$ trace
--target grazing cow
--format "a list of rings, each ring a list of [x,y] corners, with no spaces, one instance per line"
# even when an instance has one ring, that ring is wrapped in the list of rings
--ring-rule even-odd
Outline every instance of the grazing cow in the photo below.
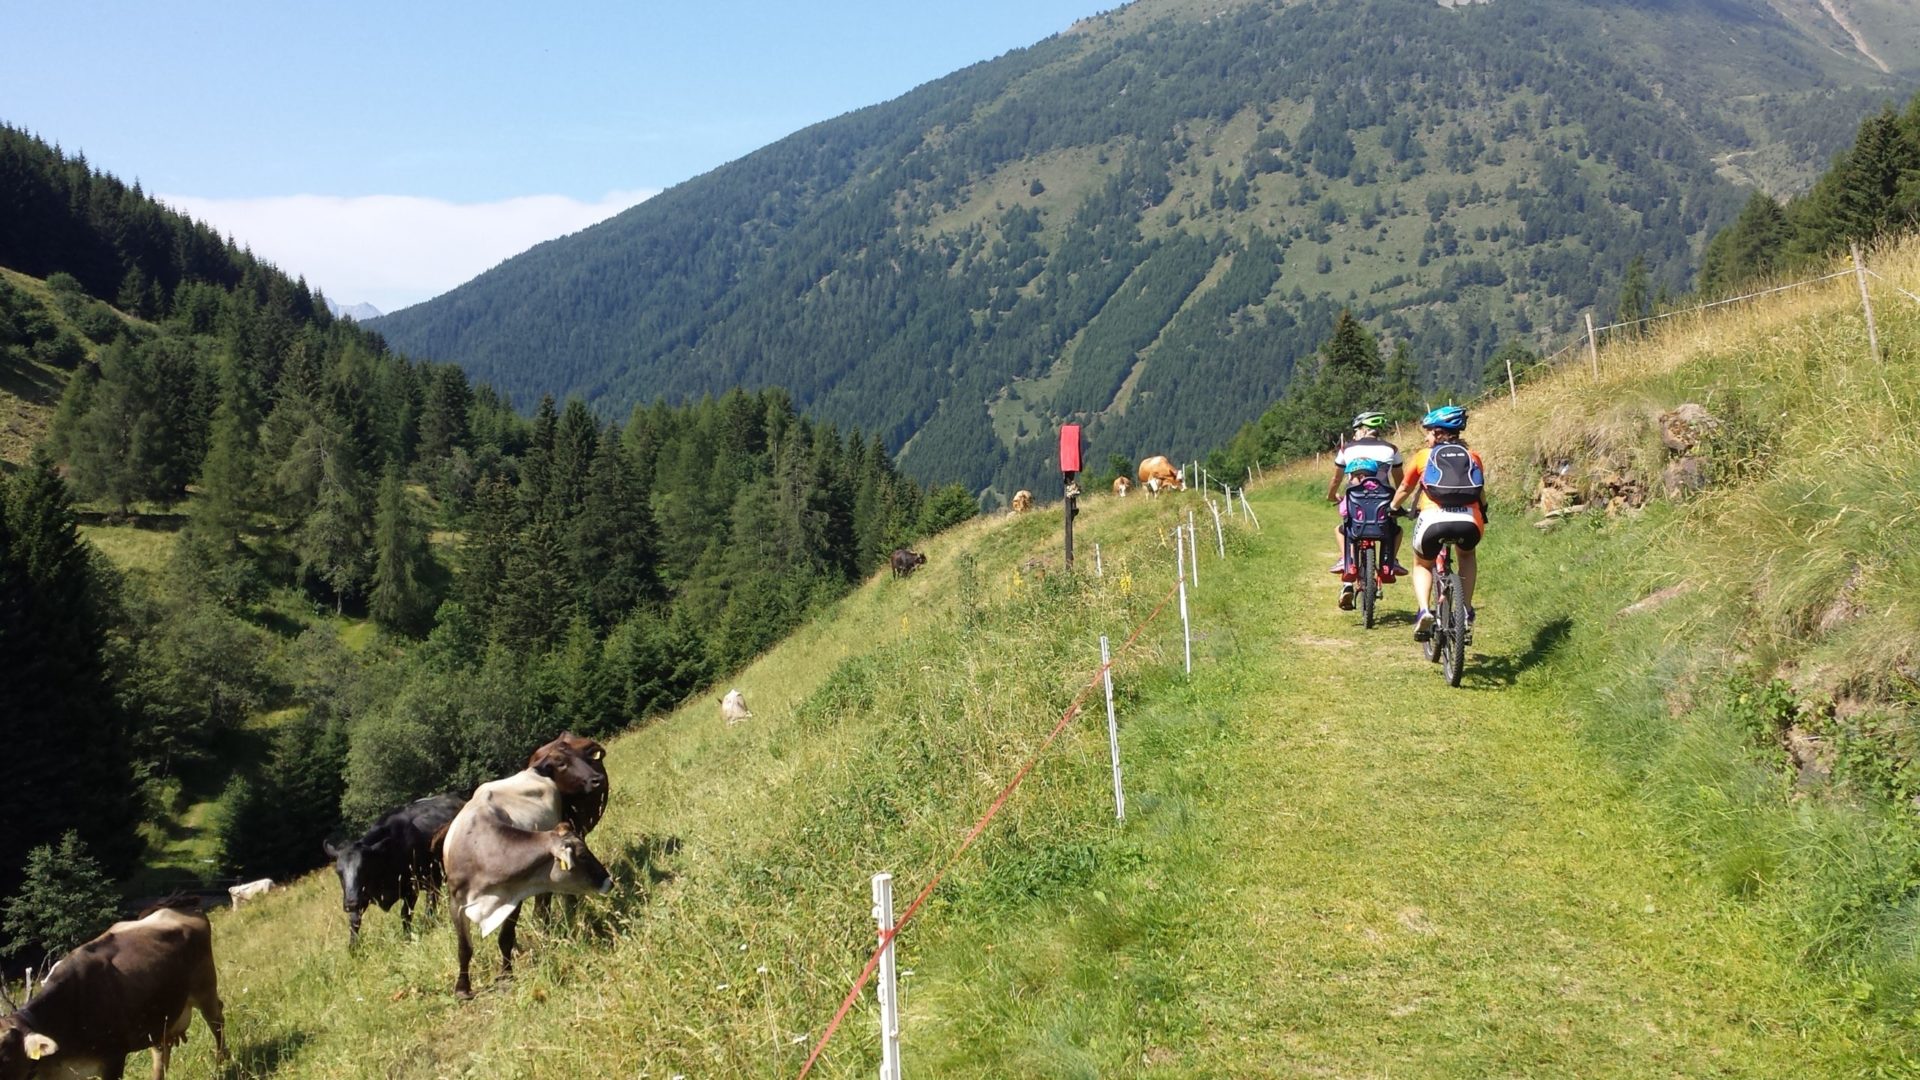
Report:
[[[893,577],[897,579],[910,576],[918,566],[925,565],[926,559],[924,554],[904,549],[894,549],[890,557],[890,561]]]
[[[1117,476],[1113,482],[1112,487],[1113,493],[1118,497],[1123,498],[1127,496],[1129,491],[1132,486],[1132,482],[1127,478],[1123,476]]]
[[[227,1060],[223,1007],[218,992],[209,921],[198,912],[163,905],[131,921],[122,921],[69,954],[52,970],[38,995],[0,1022],[0,1080],[24,1080],[28,1077],[95,1076],[116,1080],[124,1074],[127,1055],[142,1049],[153,1049],[153,1080],[164,1078],[172,1047],[184,1039],[196,1008],[214,1035],[218,1060]]]
[[[470,968],[473,950],[470,930],[477,926],[483,938],[498,931],[502,962],[500,978],[510,977],[519,904],[532,896],[549,894],[578,895],[612,890],[612,876],[565,821],[548,830],[525,830],[489,812],[468,813],[479,801],[478,794],[448,835],[445,854],[451,910],[456,931],[458,970],[454,993],[461,999],[471,998]]]
[[[1030,491],[1023,489],[1015,492],[1010,505],[1010,512],[1015,513],[1024,513],[1032,509],[1033,503],[1033,497]]]
[[[356,943],[364,912],[371,904],[388,911],[399,901],[404,930],[411,932],[411,916],[420,891],[425,888],[431,901],[442,877],[435,835],[451,822],[466,800],[458,794],[444,794],[414,801],[384,815],[360,838],[343,845],[325,844],[325,852],[333,860],[342,888],[342,908],[348,915],[350,927],[349,946]]]
[[[720,706],[723,717],[728,724],[737,723],[754,717],[748,708],[740,691],[732,688],[721,700]]]
[[[268,877],[233,886],[228,889],[232,908],[236,909],[244,902],[265,894],[274,887],[274,882]]]
[[[565,834],[585,848],[576,830],[566,822],[567,800],[588,797],[605,788],[605,771],[599,762],[551,743],[535,752],[534,763],[517,774],[480,785],[442,833],[441,857],[447,873],[450,901],[462,956],[459,990],[466,997],[466,968],[471,949],[460,908],[465,896],[480,895],[473,891],[473,881],[490,881],[480,860],[490,848],[498,826],[536,835],[547,835],[566,824]],[[500,917],[483,930],[483,937],[498,927],[508,974],[521,900],[531,895],[570,891],[558,888],[531,889],[499,909]],[[464,891],[455,878],[455,865],[467,866],[477,877],[470,880]]]
[[[609,776],[604,764],[605,748],[595,740],[566,731],[540,748],[529,757],[528,768],[546,775],[570,778],[561,785],[561,820],[569,823],[580,837],[586,837],[601,819],[610,796]]]
[[[1172,465],[1165,456],[1155,456],[1145,459],[1140,463],[1137,473],[1140,484],[1144,486],[1149,496],[1156,496],[1160,491],[1169,489],[1179,491],[1185,490],[1184,471]]]

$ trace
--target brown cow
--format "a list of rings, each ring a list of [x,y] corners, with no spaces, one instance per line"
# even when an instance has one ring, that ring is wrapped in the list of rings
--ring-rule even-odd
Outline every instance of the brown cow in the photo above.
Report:
[[[33,1076],[95,1076],[115,1080],[123,1075],[128,1054],[152,1047],[154,1080],[164,1077],[172,1047],[184,1039],[196,1007],[214,1035],[217,1057],[226,1061],[223,1006],[218,994],[209,923],[204,914],[162,906],[135,920],[115,923],[108,931],[74,950],[57,965],[36,997],[0,1022],[0,1080],[21,1080]]]
[[[925,564],[927,557],[923,554],[902,548],[896,549],[891,553],[890,562],[893,578],[909,577],[917,567]]]
[[[1117,476],[1113,482],[1112,487],[1113,493],[1117,496],[1123,498],[1127,496],[1133,483],[1127,478],[1123,476]]]
[[[1010,513],[1024,513],[1032,509],[1033,503],[1032,493],[1028,490],[1023,489],[1016,492],[1012,498],[1010,505]]]
[[[566,731],[534,752],[528,760],[528,768],[555,778],[561,789],[561,819],[572,825],[575,832],[584,839],[601,819],[610,796],[609,776],[604,764],[605,748],[595,740]],[[584,786],[584,790],[572,790],[578,786]]]
[[[471,928],[477,925],[482,937],[500,932],[501,978],[511,977],[515,929],[520,904],[530,897],[554,893],[573,895],[611,891],[612,876],[569,825],[563,822],[549,831],[524,830],[489,812],[467,813],[475,806],[471,802],[449,835],[445,853],[450,900],[457,940],[458,971],[455,995],[466,1000],[472,996],[469,973],[472,956]]]
[[[1164,456],[1154,456],[1141,461],[1137,471],[1138,481],[1145,487],[1149,497],[1157,495],[1162,490],[1185,490],[1184,469],[1177,468]]]

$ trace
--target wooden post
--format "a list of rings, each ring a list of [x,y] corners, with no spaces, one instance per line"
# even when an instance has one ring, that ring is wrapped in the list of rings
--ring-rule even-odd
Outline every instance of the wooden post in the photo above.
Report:
[[[1851,252],[1855,274],[1861,297],[1869,337],[1870,357],[1877,365],[1881,360],[1877,337],[1877,327],[1868,292],[1863,258],[1858,242],[1851,242]]]
[[[1591,311],[1587,311],[1585,315],[1585,321],[1592,373],[1595,380],[1599,379],[1599,373],[1597,351],[1597,341]]]

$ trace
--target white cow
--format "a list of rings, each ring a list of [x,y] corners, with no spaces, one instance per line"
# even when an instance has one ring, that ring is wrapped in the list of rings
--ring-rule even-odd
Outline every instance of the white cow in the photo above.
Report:
[[[749,710],[740,691],[736,688],[731,690],[721,699],[720,706],[722,714],[728,724],[736,723],[752,718],[754,714]]]
[[[268,877],[249,882],[232,886],[228,890],[232,907],[236,909],[243,903],[266,893],[274,887],[274,881]]]

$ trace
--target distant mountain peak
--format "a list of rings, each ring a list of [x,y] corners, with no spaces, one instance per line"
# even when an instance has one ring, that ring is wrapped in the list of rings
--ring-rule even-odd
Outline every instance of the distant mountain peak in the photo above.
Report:
[[[383,313],[371,304],[363,302],[350,305],[340,305],[328,297],[326,304],[331,314],[338,318],[343,317],[359,322],[363,322],[382,317]]]

